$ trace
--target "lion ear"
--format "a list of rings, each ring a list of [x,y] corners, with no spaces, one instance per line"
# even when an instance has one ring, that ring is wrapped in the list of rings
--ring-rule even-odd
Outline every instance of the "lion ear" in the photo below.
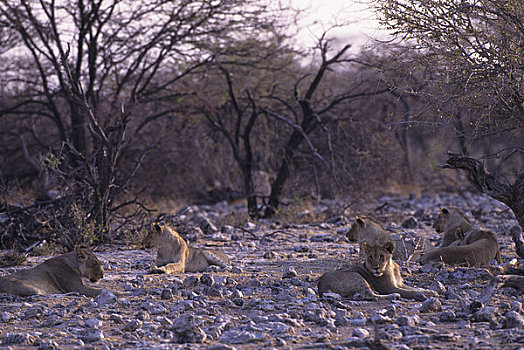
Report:
[[[449,214],[449,210],[446,208],[441,208],[441,213],[445,215],[448,215]]]
[[[80,245],[76,245],[74,249],[76,256],[80,259],[86,260],[89,256],[89,250],[86,248]]]
[[[154,223],[152,226],[155,231],[159,232],[163,231],[162,230],[161,226],[157,223]]]
[[[394,249],[394,245],[393,242],[389,241],[384,244],[383,248],[391,254],[393,254]]]
[[[360,226],[364,226],[366,225],[366,221],[362,218],[357,216],[356,218],[355,216],[356,223]]]
[[[457,228],[455,232],[455,236],[457,241],[461,241],[464,237],[464,233],[461,228]]]

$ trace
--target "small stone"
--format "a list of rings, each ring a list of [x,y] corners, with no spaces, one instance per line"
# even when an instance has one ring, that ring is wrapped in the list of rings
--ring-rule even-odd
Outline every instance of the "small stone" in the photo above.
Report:
[[[521,315],[517,312],[513,310],[512,310],[505,313],[504,318],[502,321],[502,324],[503,328],[511,328],[524,329],[524,319],[522,315]]]
[[[479,301],[472,301],[469,305],[469,311],[470,313],[474,313],[483,308],[484,305]]]
[[[220,232],[226,234],[232,235],[235,231],[234,227],[229,225],[225,225],[221,227]]]
[[[275,258],[276,256],[276,254],[272,251],[266,251],[263,256],[265,259],[269,259],[270,260]]]
[[[117,299],[116,295],[110,291],[106,289],[103,289],[101,293],[101,294],[96,297],[96,301],[98,304],[98,306],[102,306],[111,305],[116,303]]]
[[[352,336],[360,338],[365,338],[369,337],[369,332],[367,329],[363,328],[355,328],[352,333]]]
[[[103,340],[105,337],[103,331],[99,329],[97,329],[95,330],[90,332],[86,335],[80,338],[85,342],[97,342]]]
[[[417,220],[413,217],[410,217],[404,221],[401,225],[402,228],[410,229],[414,229],[417,228],[418,224]]]
[[[477,322],[496,322],[496,315],[495,308],[493,307],[485,307],[475,312],[473,316],[473,320]]]
[[[191,288],[199,286],[200,280],[199,276],[193,275],[192,276],[188,276],[184,279],[183,286],[185,288]]]
[[[172,290],[168,288],[164,288],[161,293],[160,298],[163,300],[171,300],[173,299],[173,295]]]
[[[205,332],[197,325],[196,318],[191,314],[183,314],[173,321],[173,325],[171,329],[176,335],[176,339],[178,343],[203,343],[207,337]]]
[[[420,308],[419,307],[420,312],[438,312],[442,311],[442,304],[438,298],[434,297],[430,297],[424,301]]]
[[[456,320],[456,316],[454,312],[450,310],[447,311],[440,313],[439,317],[439,321],[442,322],[453,322]]]
[[[390,318],[384,315],[384,314],[377,311],[374,311],[370,319],[371,319],[371,322],[375,324],[382,324],[390,321]]]
[[[208,273],[204,273],[201,277],[200,279],[200,283],[204,285],[210,286],[214,284],[214,280],[213,276]]]
[[[215,233],[218,231],[217,227],[207,218],[203,218],[200,224],[200,227],[205,234],[208,235]]]
[[[264,332],[242,330],[242,329],[235,328],[227,331],[223,332],[219,339],[220,342],[227,344],[243,344],[263,342],[267,341],[267,336]]]
[[[446,289],[444,285],[439,281],[434,281],[430,284],[429,289],[435,291],[440,294],[441,294],[445,293]]]
[[[139,320],[133,320],[127,323],[126,323],[122,329],[124,331],[129,332],[133,332],[142,327],[142,322]]]
[[[367,319],[365,318],[352,318],[354,319],[349,319],[349,323],[352,325],[357,326],[363,326],[367,323]]]
[[[59,348],[58,344],[54,341],[47,339],[43,341],[42,341],[38,347],[38,350],[50,350],[57,349]]]
[[[251,231],[255,230],[257,226],[253,223],[249,222],[247,222],[243,225],[243,229],[246,230]]]
[[[88,327],[93,328],[99,329],[102,325],[102,321],[101,321],[96,318],[92,317],[85,321],[85,323]]]
[[[283,274],[283,279],[288,278],[296,277],[298,275],[294,268],[292,266],[288,266],[284,269]]]
[[[405,326],[412,327],[416,326],[419,322],[420,320],[418,316],[416,315],[412,315],[414,316],[402,316],[398,317],[395,321],[396,324],[400,326]]]
[[[117,314],[110,314],[109,316],[109,320],[113,321],[116,324],[122,324],[123,322],[123,317],[121,315]]]

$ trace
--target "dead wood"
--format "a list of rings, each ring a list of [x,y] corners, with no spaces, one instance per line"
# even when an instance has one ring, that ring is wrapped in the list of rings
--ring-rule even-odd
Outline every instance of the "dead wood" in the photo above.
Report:
[[[505,184],[501,182],[494,176],[489,173],[484,167],[483,163],[476,159],[463,155],[448,152],[448,157],[446,164],[439,166],[442,168],[465,170],[468,181],[479,191],[507,205],[513,212],[520,226],[520,230],[515,234],[511,234],[516,246],[516,253],[524,259],[524,241],[522,233],[522,228],[524,228],[524,173],[518,174],[513,184]]]

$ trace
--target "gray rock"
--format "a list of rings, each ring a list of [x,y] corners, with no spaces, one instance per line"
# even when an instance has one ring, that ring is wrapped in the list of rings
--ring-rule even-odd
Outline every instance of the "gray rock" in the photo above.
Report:
[[[169,288],[164,288],[161,293],[160,298],[163,300],[172,300],[173,298],[173,293],[171,289]]]
[[[209,350],[235,350],[237,349],[233,346],[225,344],[215,344],[206,349]]]
[[[442,282],[434,280],[431,284],[430,283],[429,289],[435,291],[440,294],[441,294],[445,293],[446,289],[446,288]]]
[[[90,328],[94,328],[96,329],[101,328],[102,324],[102,321],[97,319],[97,318],[92,317],[85,321],[86,326],[87,326]]]
[[[369,337],[369,332],[367,329],[358,327],[358,328],[353,329],[352,336],[359,338],[365,338]]]
[[[245,230],[252,231],[256,229],[258,227],[255,224],[248,221],[249,222],[247,222],[243,225],[243,229]]]
[[[133,332],[142,327],[142,323],[141,321],[137,319],[138,320],[133,320],[125,324],[122,330],[126,332]]]
[[[5,311],[0,313],[0,321],[6,323],[10,322],[16,318],[13,314]]]
[[[357,326],[363,326],[367,323],[367,319],[365,318],[352,318],[354,319],[349,319],[349,323],[352,325]]]
[[[429,297],[431,298],[426,299],[420,307],[419,310],[421,312],[438,312],[442,311],[442,304],[438,298],[434,297]]]
[[[396,319],[395,322],[397,325],[402,326],[414,327],[415,326],[420,322],[420,318],[416,315],[412,315],[414,316],[401,316]]]
[[[346,309],[341,308],[337,308],[334,310],[335,314],[334,319],[335,317],[335,325],[338,326],[342,326],[344,327],[348,325],[348,320],[347,315],[348,313]]]
[[[284,268],[283,275],[282,279],[295,277],[298,275],[295,269],[291,266],[288,266]]]
[[[477,322],[497,322],[497,316],[496,311],[494,307],[483,307],[483,308],[477,311],[473,314],[473,320]]]
[[[513,310],[506,312],[502,321],[502,324],[503,328],[511,328],[524,329],[524,319],[522,315],[521,315],[517,312]]]
[[[203,217],[199,225],[203,232],[205,234],[209,235],[217,232],[218,230],[216,226],[206,217]]]
[[[187,276],[184,280],[183,285],[184,288],[192,288],[196,287],[200,284],[200,280],[199,276],[193,275],[189,275],[191,276]]]
[[[173,325],[171,329],[176,336],[177,343],[203,343],[206,338],[206,333],[198,326],[197,321],[194,315],[190,314],[183,314],[173,321]]]
[[[373,324],[381,324],[386,323],[391,321],[390,317],[386,316],[385,313],[386,312],[381,312],[381,310],[377,311],[374,311],[371,316],[370,319]]]
[[[96,301],[98,304],[98,306],[103,306],[112,305],[116,303],[117,302],[117,298],[115,294],[110,291],[106,289],[103,289],[101,293],[101,294],[96,297]]]
[[[213,276],[208,273],[204,273],[201,277],[200,279],[200,283],[204,285],[211,286],[214,284],[214,280]]]
[[[109,316],[109,320],[113,321],[116,324],[122,324],[123,322],[123,317],[121,315],[117,314],[110,314]]]
[[[454,312],[450,310],[446,311],[444,311],[440,313],[439,317],[439,321],[442,322],[455,322],[456,318],[456,316]]]
[[[262,332],[252,331],[243,330],[238,328],[227,330],[227,331],[223,332],[219,339],[220,342],[228,344],[244,344],[264,342],[268,339],[266,334]]]
[[[85,335],[81,337],[81,340],[87,343],[96,342],[103,340],[105,337],[103,331],[100,329],[96,329],[94,330],[89,332]]]
[[[401,341],[409,345],[420,344],[424,344],[430,342],[431,338],[429,335],[421,334],[423,335],[416,335],[404,336]]]
[[[413,217],[408,217],[401,225],[402,228],[410,229],[414,229],[417,228],[418,224],[417,220]]]
[[[14,332],[12,333],[8,333],[4,335],[0,338],[1,340],[1,345],[8,345],[19,344],[32,345],[35,341],[36,339],[32,335],[23,333]]]
[[[47,339],[45,340],[44,340],[39,344],[37,349],[40,350],[48,350],[57,349],[59,348],[58,344],[54,341]]]

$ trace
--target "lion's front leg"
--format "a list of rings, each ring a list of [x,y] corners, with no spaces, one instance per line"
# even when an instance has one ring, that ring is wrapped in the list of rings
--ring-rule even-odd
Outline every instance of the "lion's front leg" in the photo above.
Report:
[[[167,264],[162,266],[153,266],[153,267],[149,272],[149,273],[154,274],[162,274],[181,273],[185,272],[185,261],[182,260],[177,262]]]

